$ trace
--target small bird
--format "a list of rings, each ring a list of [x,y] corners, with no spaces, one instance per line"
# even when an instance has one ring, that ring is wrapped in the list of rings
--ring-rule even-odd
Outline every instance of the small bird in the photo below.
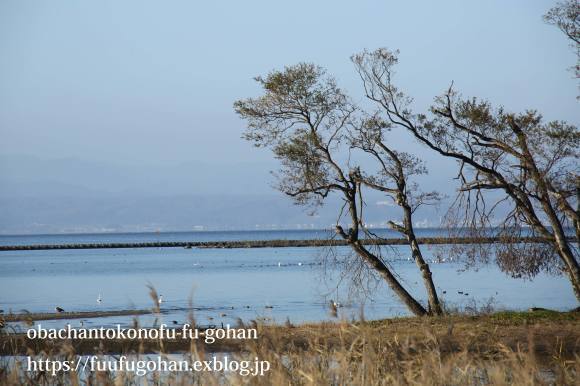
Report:
[[[274,307],[270,305],[266,305],[265,308],[270,309],[272,309]]]
[[[66,311],[62,308],[57,306],[56,308],[55,306],[55,311],[58,313],[62,313]]]
[[[446,294],[448,292],[444,290],[444,291],[441,292],[444,294]]]
[[[220,317],[225,317],[228,315],[226,313],[222,313],[221,312]]]
[[[97,303],[100,304],[102,303],[102,297],[100,293],[99,294],[97,299]]]
[[[84,326],[84,322],[82,319],[80,322],[80,326],[83,327]]]
[[[463,294],[463,291],[458,291],[458,294]]]
[[[158,305],[161,305],[163,301],[163,295],[159,295],[158,300]]]
[[[281,267],[281,262],[278,262],[278,267]]]
[[[302,266],[302,262],[300,262],[299,261],[298,266]]]
[[[470,294],[468,293],[464,293],[465,296],[468,296]]]
[[[174,320],[171,322],[175,325],[176,325],[179,323],[175,320]]]
[[[213,317],[209,316],[208,319],[209,321],[213,321],[215,319]]]

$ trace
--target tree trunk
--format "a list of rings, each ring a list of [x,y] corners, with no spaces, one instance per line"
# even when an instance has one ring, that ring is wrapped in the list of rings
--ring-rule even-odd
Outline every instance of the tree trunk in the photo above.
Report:
[[[413,229],[411,208],[407,205],[403,206],[404,212],[404,225],[407,239],[411,248],[413,258],[421,272],[426,290],[427,290],[429,305],[429,313],[442,316],[443,312],[433,281],[432,276],[429,266],[424,260],[421,252]]]
[[[555,246],[560,257],[564,262],[566,266],[566,272],[572,284],[573,289],[578,302],[580,302],[580,267],[566,239],[561,237],[556,232],[555,239],[556,237]]]
[[[428,314],[427,310],[401,285],[397,279],[384,264],[379,258],[370,252],[357,240],[351,244],[354,250],[382,276],[389,286],[414,315],[419,316],[424,316]]]
[[[529,167],[531,176],[539,191],[540,204],[550,223],[554,237],[554,244],[556,250],[566,266],[566,270],[572,285],[576,298],[580,303],[580,267],[575,257],[564,232],[564,227],[551,201],[544,174],[540,172],[532,155],[528,146],[526,134],[512,121],[510,125],[517,136],[523,155],[521,162]]]

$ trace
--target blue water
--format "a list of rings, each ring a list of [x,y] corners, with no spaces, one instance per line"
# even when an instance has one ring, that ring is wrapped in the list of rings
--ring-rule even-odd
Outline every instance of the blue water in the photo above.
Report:
[[[60,250],[0,252],[0,308],[6,312],[52,312],[57,305],[68,311],[118,310],[151,308],[153,304],[147,285],[153,286],[163,297],[161,321],[185,323],[191,306],[195,307],[194,315],[200,324],[234,323],[239,318],[245,321],[259,318],[282,323],[288,318],[294,323],[332,319],[327,306],[330,299],[341,302],[339,318],[359,318],[362,311],[367,319],[408,315],[407,311],[382,282],[365,296],[350,293],[348,280],[340,280],[344,270],[321,264],[328,250],[324,248],[197,249],[169,248],[151,249]],[[566,278],[541,274],[532,281],[511,278],[490,265],[476,270],[463,271],[461,262],[448,262],[431,265],[435,282],[444,301],[451,306],[461,308],[475,303],[481,305],[492,299],[497,309],[525,309],[533,306],[564,310],[575,307],[576,300]],[[2,244],[156,241],[189,241],[322,238],[328,234],[322,231],[252,231],[248,232],[213,232],[77,235],[1,236]],[[409,252],[406,246],[384,248],[386,256],[409,290],[424,302],[424,290],[415,264],[408,260]],[[132,323],[133,316],[86,319],[85,326],[94,326]],[[80,321],[42,321],[42,326],[55,327],[69,323],[77,325]],[[424,246],[422,251],[430,261],[441,248]],[[157,316],[140,316],[138,320],[145,325],[152,323]],[[432,236],[442,231],[421,229],[421,236]],[[349,254],[348,246],[335,249],[338,255]],[[352,271],[356,265],[356,259],[347,265],[346,271]],[[100,293],[103,301],[99,305],[96,300]]]

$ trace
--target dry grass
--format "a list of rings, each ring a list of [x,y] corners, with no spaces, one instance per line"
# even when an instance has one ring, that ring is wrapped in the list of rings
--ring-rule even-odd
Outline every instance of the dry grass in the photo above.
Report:
[[[280,385],[485,385],[530,384],[574,385],[580,371],[579,348],[580,340],[579,313],[511,313],[505,312],[486,316],[453,316],[438,318],[404,318],[352,324],[344,322],[294,326],[271,326],[258,324],[259,336],[258,341],[244,341],[234,346],[223,345],[235,358],[252,360],[256,357],[270,362],[272,368],[265,376],[245,377],[232,373],[152,373],[145,379],[130,373],[61,373],[54,377],[42,372],[25,372],[20,365],[4,360],[0,370],[0,385],[34,384],[51,385],[71,384],[105,385],[161,384],[180,385],[221,385],[225,384]],[[75,358],[79,349],[74,342],[52,342],[30,351],[26,355],[41,355],[55,359]],[[200,343],[189,342],[182,349],[179,358],[200,359],[211,357],[210,347]],[[120,352],[142,355],[145,351],[163,353],[169,352],[166,342],[157,342],[155,346],[128,347],[115,346]],[[107,353],[107,342],[100,342],[93,352]],[[10,345],[10,337],[2,336],[2,345]],[[19,348],[12,342],[15,354]]]

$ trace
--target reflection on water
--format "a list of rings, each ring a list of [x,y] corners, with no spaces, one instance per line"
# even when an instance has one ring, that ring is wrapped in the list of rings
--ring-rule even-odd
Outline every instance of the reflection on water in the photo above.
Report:
[[[146,315],[137,317],[143,325],[150,325],[156,321],[170,324],[187,322],[189,304],[201,309],[194,314],[200,324],[235,323],[238,317],[246,321],[258,318],[282,323],[288,318],[293,322],[317,321],[330,319],[327,305],[330,298],[345,304],[339,311],[341,318],[358,318],[364,305],[364,317],[371,319],[409,314],[384,285],[377,288],[366,301],[348,299],[347,283],[338,283],[336,278],[326,280],[320,262],[322,248],[203,249],[167,248],[163,249],[71,250],[0,252],[0,308],[6,312],[52,312],[57,305],[68,311],[120,310],[129,308],[144,309],[153,306],[146,286],[151,283],[163,297],[162,316]],[[431,265],[435,282],[444,300],[449,304],[461,306],[473,301],[484,302],[493,297],[498,308],[525,309],[532,306],[559,309],[573,308],[577,303],[566,278],[539,275],[534,281],[514,280],[491,266],[475,271],[460,272],[462,265],[449,262]],[[401,258],[392,263],[410,290],[424,301],[424,292],[415,264],[406,260],[408,255],[406,247],[395,247]],[[132,323],[132,316],[115,317],[84,320],[84,326],[95,326]],[[41,321],[46,328],[61,326],[70,321]],[[425,248],[426,255],[432,256],[431,248]],[[81,325],[77,319],[71,325]],[[103,302],[97,302],[100,293]]]

